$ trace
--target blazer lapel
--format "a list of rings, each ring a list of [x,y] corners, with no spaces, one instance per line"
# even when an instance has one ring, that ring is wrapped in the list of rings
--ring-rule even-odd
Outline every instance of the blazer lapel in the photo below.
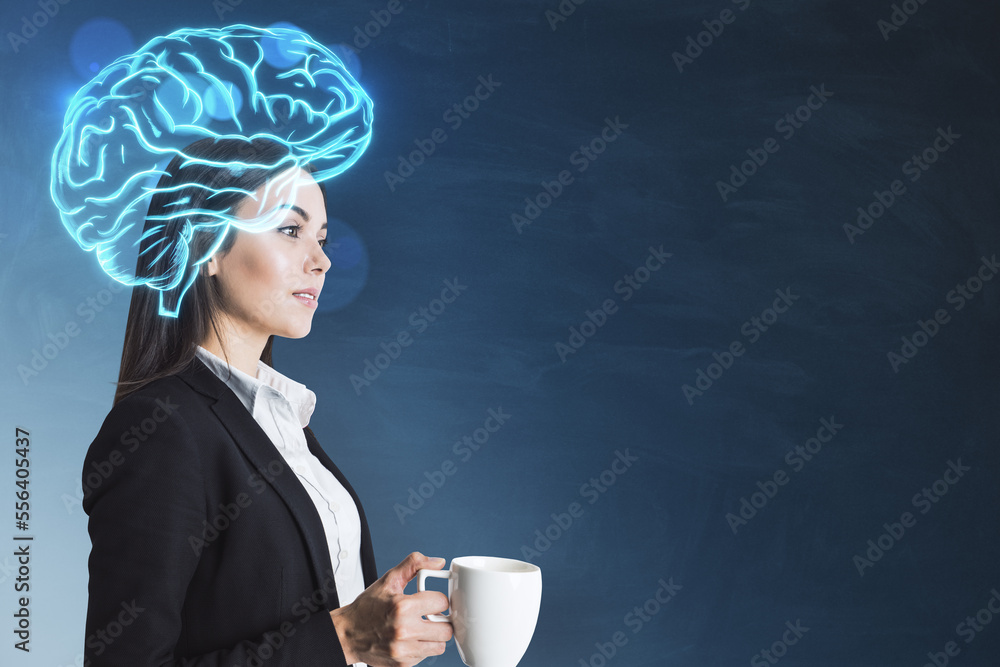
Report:
[[[370,531],[365,514],[359,499],[354,490],[342,473],[329,457],[312,434],[310,429],[304,429],[308,446],[310,450],[323,465],[327,467],[348,492],[354,502],[359,514],[361,525],[361,560],[364,583],[366,588],[378,578]]]
[[[191,387],[212,400],[209,405],[247,458],[258,471],[267,471],[270,463],[276,461],[281,464],[283,471],[280,475],[261,474],[262,478],[270,484],[287,505],[307,543],[311,568],[316,582],[320,584],[329,577],[332,570],[331,556],[325,539],[325,530],[313,502],[270,439],[232,390],[196,357],[189,366],[177,375]],[[339,607],[339,600],[331,600],[335,605]]]

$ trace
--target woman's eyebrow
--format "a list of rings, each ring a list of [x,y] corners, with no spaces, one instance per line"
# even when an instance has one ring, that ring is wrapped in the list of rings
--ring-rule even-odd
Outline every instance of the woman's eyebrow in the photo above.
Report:
[[[283,204],[275,207],[275,210],[282,209],[289,209],[301,216],[306,223],[310,222],[310,216],[305,210],[298,206],[293,204]],[[321,230],[328,228],[328,223],[324,222],[320,227]]]
[[[283,204],[275,207],[275,210],[280,209],[290,209],[301,217],[305,222],[309,222],[310,217],[306,211],[300,207],[296,205],[292,204]]]

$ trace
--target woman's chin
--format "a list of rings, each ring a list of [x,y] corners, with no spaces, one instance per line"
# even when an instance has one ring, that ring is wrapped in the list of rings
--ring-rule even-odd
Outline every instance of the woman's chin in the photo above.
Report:
[[[286,333],[284,337],[292,339],[301,339],[308,335],[311,331],[312,324],[311,319],[306,324],[294,328]]]

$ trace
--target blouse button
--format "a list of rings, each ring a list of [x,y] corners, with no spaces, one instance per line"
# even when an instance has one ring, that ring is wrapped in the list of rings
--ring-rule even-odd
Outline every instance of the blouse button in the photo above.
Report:
[[[336,512],[339,511],[340,507],[336,502],[330,502],[329,504],[329,508],[332,512]]]
[[[342,550],[339,554],[339,559],[342,560],[346,560],[348,556],[348,551],[346,550]]]

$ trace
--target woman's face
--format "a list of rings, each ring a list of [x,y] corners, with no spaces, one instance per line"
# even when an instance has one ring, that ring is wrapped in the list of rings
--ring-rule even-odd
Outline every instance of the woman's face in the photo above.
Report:
[[[281,174],[275,179],[286,186],[264,185],[256,191],[256,198],[246,197],[235,211],[237,216],[247,220],[268,216],[281,216],[277,228],[257,233],[233,229],[236,238],[227,254],[215,256],[208,266],[208,273],[218,281],[225,305],[225,312],[233,326],[229,333],[262,348],[269,335],[300,339],[309,333],[327,271],[332,264],[324,249],[327,224],[324,200],[319,186],[306,170]],[[287,186],[296,173],[299,178],[297,188]],[[295,294],[312,291],[316,299]]]

